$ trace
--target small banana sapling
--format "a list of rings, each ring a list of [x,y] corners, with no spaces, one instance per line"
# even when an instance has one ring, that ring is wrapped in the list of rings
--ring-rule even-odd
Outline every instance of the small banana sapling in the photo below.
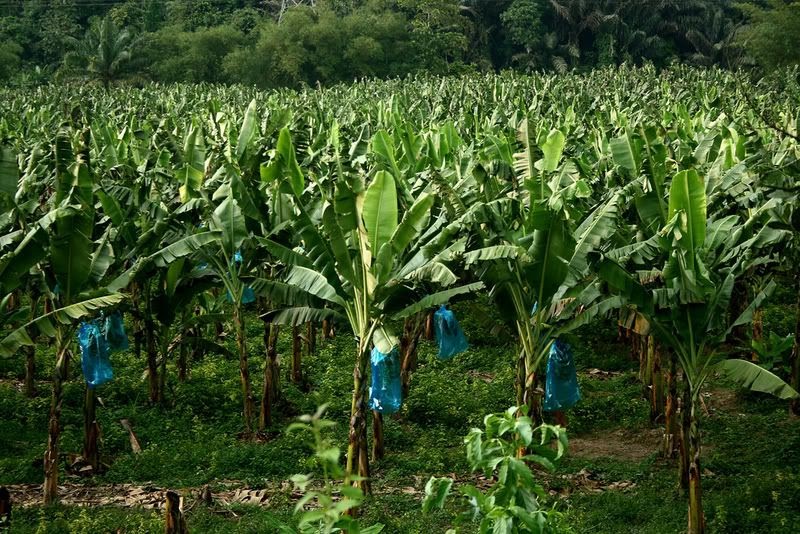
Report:
[[[290,425],[286,432],[302,432],[312,438],[310,445],[315,451],[313,457],[322,477],[317,483],[311,474],[295,474],[290,478],[296,489],[303,493],[295,508],[295,514],[300,514],[298,529],[301,534],[327,534],[345,532],[349,534],[377,534],[385,528],[381,523],[366,527],[361,527],[358,520],[348,514],[360,505],[364,498],[362,490],[349,484],[353,477],[347,478],[344,469],[340,464],[341,450],[331,444],[330,440],[323,435],[325,431],[336,424],[323,418],[328,404],[319,407],[314,415],[304,415],[299,418],[299,422]]]
[[[554,463],[564,455],[567,445],[567,434],[563,428],[545,424],[535,427],[524,406],[508,408],[505,412],[487,415],[484,419],[485,430],[473,427],[464,439],[468,461],[472,471],[479,471],[494,480],[494,484],[484,492],[471,485],[464,485],[459,488],[471,508],[467,515],[479,523],[479,533],[502,533],[506,534],[551,532],[559,521],[560,513],[543,505],[546,495],[541,485],[537,484],[529,464],[537,464],[549,470],[554,470]],[[442,508],[452,488],[453,479],[432,477],[426,485],[422,511],[427,513],[436,508]],[[530,452],[519,459],[517,452],[523,448]]]

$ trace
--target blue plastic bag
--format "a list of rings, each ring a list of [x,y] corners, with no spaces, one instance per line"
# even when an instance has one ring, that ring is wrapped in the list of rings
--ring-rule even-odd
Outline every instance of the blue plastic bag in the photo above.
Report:
[[[245,286],[242,297],[242,304],[247,304],[251,303],[255,301],[255,295],[254,290],[249,286]]]
[[[242,296],[241,303],[246,305],[255,301],[255,294],[253,290],[250,286],[245,286]],[[241,250],[236,250],[233,257],[233,262],[231,268],[235,265],[241,265],[243,262],[243,256]],[[228,290],[227,295],[226,294],[228,302],[233,302],[233,298]]]
[[[108,347],[111,352],[123,351],[129,349],[129,341],[126,333],[122,316],[118,311],[106,316],[103,327],[103,331]]]
[[[109,358],[109,348],[99,320],[81,323],[78,332],[78,340],[81,352],[81,362],[83,374],[88,386],[92,388],[110,381],[113,377],[113,372]]]
[[[245,286],[243,291],[241,303],[243,304],[247,304],[251,303],[255,301],[255,294],[253,289],[249,286]],[[233,299],[231,293],[228,291],[226,294],[227,301],[232,303]]]
[[[381,353],[376,346],[371,353],[371,368],[372,372],[369,396],[369,408],[380,413],[390,414],[398,411],[402,404],[402,397],[401,370],[398,347],[394,347],[388,354]]]
[[[577,380],[575,364],[570,346],[556,339],[551,345],[547,364],[545,396],[543,406],[544,411],[559,411],[573,406],[582,398]]]
[[[449,359],[468,348],[468,342],[453,312],[443,305],[435,312],[434,319],[434,324],[436,336],[439,347],[438,357],[441,359]]]

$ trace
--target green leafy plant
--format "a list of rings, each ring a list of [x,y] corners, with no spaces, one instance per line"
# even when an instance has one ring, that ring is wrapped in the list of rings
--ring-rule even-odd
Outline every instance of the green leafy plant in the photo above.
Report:
[[[780,336],[772,331],[766,339],[751,339],[751,347],[753,351],[758,357],[759,364],[767,369],[780,374],[787,374],[784,372],[789,366],[788,356],[790,353],[794,343],[794,335]]]
[[[346,515],[364,500],[364,494],[360,489],[345,482],[347,478],[344,470],[340,464],[341,449],[331,444],[328,438],[324,436],[325,430],[331,428],[336,423],[323,418],[328,404],[319,407],[313,415],[302,415],[299,421],[289,426],[287,432],[304,431],[311,439],[310,444],[314,451],[313,458],[321,474],[318,483],[313,474],[296,474],[291,477],[296,489],[302,492],[303,496],[295,505],[295,514],[300,514],[299,531],[303,534],[327,534],[341,532],[352,534],[377,534],[385,528],[381,523],[362,528],[356,518]]]
[[[472,428],[464,440],[468,462],[472,470],[493,478],[494,484],[484,492],[471,485],[461,486],[460,491],[469,502],[471,509],[470,517],[479,523],[479,533],[536,533],[553,532],[555,523],[560,515],[557,511],[543,507],[541,502],[547,497],[541,485],[536,483],[530,464],[537,464],[549,470],[554,470],[554,462],[563,456],[567,446],[567,436],[564,428],[544,424],[535,428],[532,419],[524,413],[526,408],[511,407],[504,412],[487,415],[484,419],[485,430]],[[432,477],[426,485],[422,511],[427,513],[436,508],[442,508],[452,488],[453,479]],[[530,453],[518,459],[517,452],[522,448]]]

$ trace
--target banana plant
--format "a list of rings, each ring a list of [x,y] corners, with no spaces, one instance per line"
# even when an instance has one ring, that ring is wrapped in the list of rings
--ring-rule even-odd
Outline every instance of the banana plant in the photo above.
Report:
[[[773,223],[791,233],[790,239],[786,240],[782,252],[782,269],[793,275],[796,309],[794,325],[794,342],[789,358],[790,376],[789,381],[793,388],[800,391],[800,275],[796,269],[800,258],[800,184],[797,179],[800,168],[800,150],[797,140],[779,139],[776,146],[768,145],[764,147],[764,153],[773,156],[764,160],[757,170],[761,179],[760,184],[770,197],[770,212]],[[791,400],[790,409],[796,415],[800,415],[800,398]]]
[[[134,302],[131,310],[135,321],[142,323],[147,364],[148,394],[151,403],[156,404],[163,400],[163,391],[160,386],[166,377],[159,377],[158,355],[161,345],[158,335],[163,323],[158,320],[160,297],[167,290],[170,265],[175,261],[195,255],[203,248],[219,240],[220,232],[198,228],[197,221],[202,207],[202,203],[177,206],[173,204],[165,185],[158,199],[146,200],[141,204],[141,210],[147,215],[136,218],[135,226],[131,228],[126,221],[118,233],[116,242],[127,252],[123,259],[128,268],[117,276],[108,286],[115,290],[128,289]],[[109,219],[124,218],[117,208],[119,201],[110,195],[101,196],[103,208]],[[121,236],[123,230],[138,236],[132,243]]]
[[[215,286],[217,282],[207,269],[200,269],[192,265],[188,258],[184,257],[175,260],[157,274],[161,277],[152,296],[155,315],[159,325],[158,336],[160,358],[159,383],[159,393],[164,396],[166,381],[166,364],[177,348],[179,352],[178,367],[185,380],[187,351],[189,348],[228,355],[229,351],[223,346],[210,340],[189,336],[188,332],[196,330],[214,322],[224,320],[224,315],[220,313],[196,313],[193,304],[201,294]]]
[[[41,306],[46,302],[44,295],[48,294],[47,287],[40,270],[32,270],[39,261],[43,260],[47,251],[46,235],[41,228],[36,228],[31,236],[39,235],[38,239],[31,237],[17,242],[22,233],[19,229],[1,237],[5,245],[16,245],[5,250],[0,247],[3,253],[0,257],[0,310],[0,329],[11,331],[0,339],[0,357],[9,357],[14,355],[19,348],[25,351],[25,376],[24,387],[26,396],[32,398],[36,396],[35,378],[35,343],[37,330],[29,326],[42,312]],[[29,296],[28,302],[20,302],[19,295],[20,292]],[[19,288],[10,292],[14,288]]]
[[[269,236],[282,225],[280,196],[275,188],[260,181],[261,171],[259,161],[261,157],[260,130],[258,121],[256,101],[251,101],[246,110],[234,144],[232,131],[226,139],[221,133],[228,130],[223,122],[218,122],[218,132],[222,137],[219,142],[225,159],[211,181],[214,186],[214,177],[222,181],[212,195],[211,202],[219,201],[210,217],[210,227],[221,234],[216,246],[204,249],[203,258],[225,289],[232,311],[232,319],[240,365],[240,376],[242,387],[245,434],[249,436],[254,431],[255,401],[249,370],[249,353],[246,345],[244,305],[256,298],[250,283],[256,277],[254,273],[266,273],[272,271],[263,269],[263,249],[256,247],[254,235]],[[267,355],[262,413],[258,427],[263,431],[271,417],[273,394],[277,386],[273,379],[277,373],[271,348],[276,341],[277,329],[267,327],[269,331],[265,336]]]
[[[609,147],[618,174],[633,181],[634,188],[626,188],[635,210],[626,230],[620,234],[625,246],[619,249],[626,255],[637,256],[641,271],[640,278],[646,280],[645,268],[653,267],[656,279],[661,265],[650,265],[646,257],[666,239],[658,233],[668,223],[669,209],[667,193],[673,169],[681,162],[689,162],[703,171],[709,218],[718,220],[735,213],[742,222],[735,227],[745,248],[755,241],[762,250],[773,246],[787,236],[771,222],[770,212],[778,202],[777,198],[766,199],[764,190],[757,183],[758,170],[753,169],[752,147],[736,129],[736,125],[725,121],[712,121],[700,111],[695,116],[683,112],[672,124],[660,126],[656,123],[629,124],[621,135],[610,140]],[[677,438],[675,371],[678,365],[675,353],[667,351],[670,357],[666,374],[667,398],[662,408],[665,418],[664,454],[671,457],[679,442]],[[729,313],[738,317],[749,305],[748,294],[755,278],[752,273],[764,271],[757,261],[744,276],[738,277],[730,301],[732,308]],[[647,368],[659,358],[643,358],[644,373],[658,382],[658,374]],[[651,391],[652,407],[660,414],[655,385]],[[734,336],[741,338],[740,330],[747,330],[747,323],[734,328]],[[724,231],[732,230],[736,219],[729,219]],[[681,477],[682,486],[688,486],[688,479]],[[771,262],[767,255],[762,255],[763,261]]]
[[[318,218],[309,209],[315,202],[304,195],[305,185],[304,178],[294,159],[289,133],[286,129],[281,132],[281,158],[263,175],[269,179],[281,179],[283,193],[291,199],[295,214],[292,228],[297,238],[296,246],[291,248],[264,238],[260,243],[289,268],[282,281],[258,280],[254,283],[261,294],[285,306],[269,316],[277,324],[298,324],[325,319],[345,320],[356,337],[354,377],[347,462],[348,481],[368,492],[369,462],[367,443],[367,369],[372,345],[388,354],[399,341],[389,326],[390,320],[401,319],[481,287],[480,283],[448,288],[432,294],[424,295],[415,290],[415,280],[432,278],[431,273],[448,271],[436,231],[443,223],[435,223],[426,231],[435,199],[429,192],[421,192],[402,208],[397,198],[404,194],[389,171],[381,170],[373,173],[368,184],[361,175],[345,174],[339,162],[334,191],[322,191],[323,199]],[[339,151],[338,140],[334,132],[334,150],[337,160]]]
[[[242,211],[233,196],[228,196],[217,206],[212,215],[210,226],[212,230],[219,232],[221,238],[213,245],[202,250],[202,258],[224,287],[232,309],[232,321],[235,334],[240,365],[240,375],[243,399],[243,415],[245,434],[250,436],[254,428],[253,423],[255,415],[255,403],[249,371],[248,354],[245,335],[244,298],[248,285],[245,278],[247,263],[243,257],[242,248],[249,236]]]
[[[73,334],[78,320],[101,309],[119,304],[125,297],[121,294],[104,288],[103,280],[113,260],[113,252],[107,241],[108,229],[95,228],[93,181],[88,158],[87,130],[80,131],[76,137],[77,153],[73,153],[71,131],[64,129],[57,135],[54,146],[55,176],[53,193],[48,202],[50,211],[37,224],[36,233],[46,235],[49,261],[39,263],[51,293],[50,298],[54,308],[14,331],[2,343],[4,353],[22,344],[33,345],[27,330],[34,329],[39,334],[55,338],[56,356],[49,421],[47,449],[44,460],[45,481],[43,491],[45,504],[52,504],[57,498],[60,421],[63,398],[63,384],[66,379]],[[85,398],[85,428],[97,430],[94,415],[94,392],[87,387]],[[97,453],[96,443],[84,443],[84,449]],[[92,432],[86,438],[91,441],[98,433]],[[94,465],[100,463],[95,454],[91,460]]]
[[[110,283],[108,287],[117,290],[135,287],[142,291],[141,299],[144,305],[144,322],[146,326],[149,393],[151,403],[163,402],[166,382],[166,362],[177,347],[185,357],[185,349],[189,347],[217,353],[228,354],[227,349],[212,341],[193,336],[189,339],[188,332],[197,330],[208,323],[221,320],[223,316],[218,313],[193,313],[192,302],[210,288],[216,286],[216,282],[209,274],[193,266],[203,249],[219,241],[221,233],[214,230],[183,234],[179,225],[173,228],[175,221],[167,225],[168,231],[162,229],[159,233],[148,232],[130,254],[143,253],[155,247],[162,247],[146,255],[138,256],[133,265]]]
[[[93,182],[87,154],[84,130],[81,142],[84,150],[73,156],[68,135],[62,132],[56,140],[56,191],[51,201],[56,213],[50,229],[50,262],[44,268],[45,276],[53,291],[52,300],[58,308],[74,307],[102,287],[102,280],[113,259],[113,251],[107,241],[108,230],[104,231],[95,244],[92,239],[95,228]],[[51,333],[55,339],[56,361],[53,378],[47,449],[44,460],[44,502],[51,505],[57,498],[60,422],[63,399],[63,384],[66,379],[75,324],[75,319],[67,322],[57,321]],[[87,385],[84,400],[84,460],[95,468],[99,468],[98,428],[95,416],[96,400],[94,390]],[[97,309],[121,302],[124,297],[118,293],[102,296]],[[37,327],[41,329],[47,321],[36,321]]]
[[[714,371],[724,372],[737,383],[754,390],[767,392],[782,398],[794,398],[799,394],[775,375],[747,360],[724,360],[720,348],[734,328],[751,320],[753,314],[775,287],[774,281],[767,285],[739,317],[729,316],[728,311],[735,280],[753,264],[762,261],[759,242],[745,237],[740,227],[744,223],[737,214],[714,219],[707,216],[706,182],[695,169],[680,172],[673,177],[670,188],[667,221],[658,233],[655,263],[661,261],[658,277],[661,283],[656,286],[642,283],[635,262],[631,260],[631,247],[606,254],[597,264],[598,274],[613,290],[646,317],[657,339],[675,351],[687,383],[683,405],[684,414],[683,427],[688,456],[689,504],[688,527],[692,534],[702,533],[705,529],[701,495],[700,436],[697,410],[701,389]],[[651,280],[654,274],[648,270],[645,275]]]
[[[32,298],[30,304],[24,306],[12,292],[22,287],[39,286],[35,283],[40,276],[31,275],[30,270],[47,256],[48,242],[46,230],[53,218],[48,218],[30,223],[30,219],[36,215],[38,204],[23,196],[18,200],[20,174],[18,167],[17,154],[11,149],[2,145],[0,149],[0,207],[4,211],[0,223],[0,292],[0,326],[4,329],[11,327],[11,333],[0,341],[0,355],[9,356],[21,345],[33,346],[29,339],[29,332],[13,327],[33,319],[30,314],[36,314],[38,298]],[[32,295],[37,292],[26,291]]]
[[[561,162],[566,140],[562,131],[538,132],[530,130],[528,120],[523,120],[519,134],[525,149],[515,156],[515,177],[505,182],[496,175],[483,177],[482,191],[460,220],[479,240],[477,247],[465,254],[466,266],[475,268],[478,276],[487,286],[500,311],[517,332],[520,348],[517,362],[516,401],[536,420],[541,421],[540,397],[537,393],[537,371],[555,338],[593,318],[606,313],[619,305],[619,298],[603,298],[590,273],[588,257],[616,232],[620,196],[614,193],[591,209],[586,209],[591,192],[587,182],[578,176],[573,161]]]

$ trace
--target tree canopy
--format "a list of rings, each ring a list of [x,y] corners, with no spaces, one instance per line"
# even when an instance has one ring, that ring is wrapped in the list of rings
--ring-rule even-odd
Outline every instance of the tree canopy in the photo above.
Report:
[[[751,67],[765,72],[798,62],[798,52],[793,43],[800,41],[800,3],[796,0],[266,0],[202,0],[195,2],[144,0],[9,0],[0,4],[0,82],[22,85],[36,83],[54,76],[61,81],[91,71],[105,86],[116,80],[171,82],[175,81],[254,84],[264,88],[327,85],[367,77],[393,77],[419,72],[442,74],[509,69],[547,71],[586,70],[609,65],[651,63],[660,68],[676,62],[728,68]],[[121,58],[87,54],[86,47],[97,41],[103,28],[122,38]],[[129,51],[126,42],[137,43]]]

